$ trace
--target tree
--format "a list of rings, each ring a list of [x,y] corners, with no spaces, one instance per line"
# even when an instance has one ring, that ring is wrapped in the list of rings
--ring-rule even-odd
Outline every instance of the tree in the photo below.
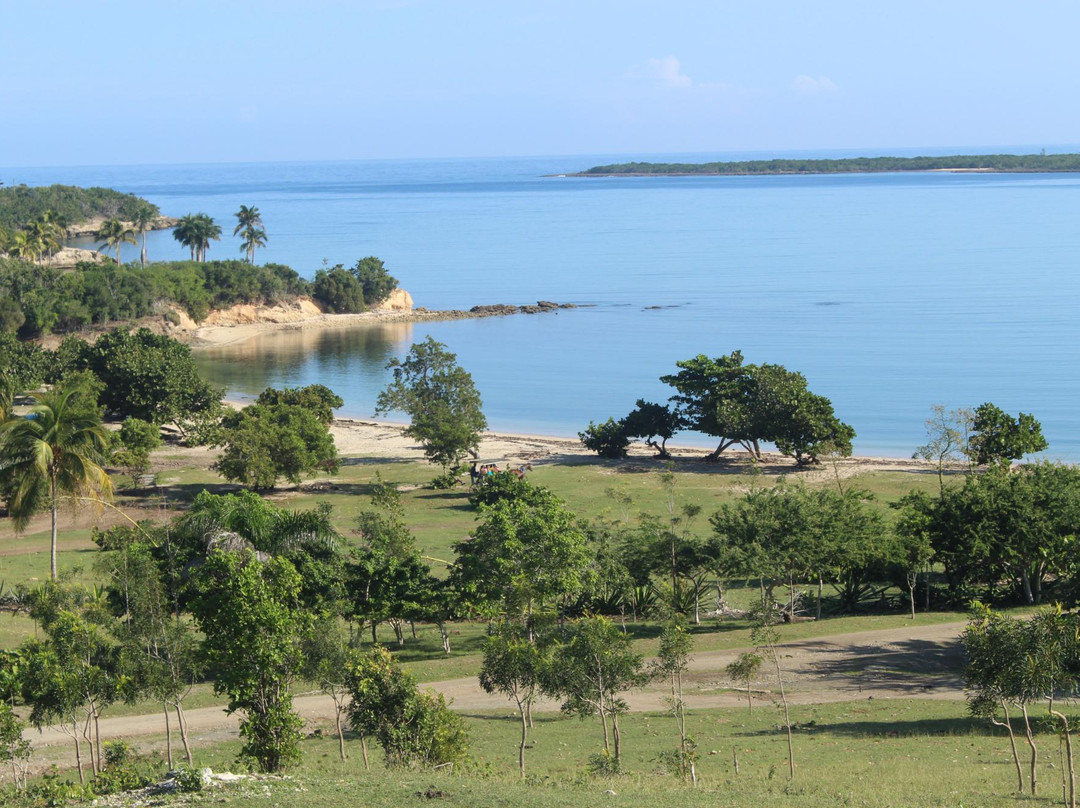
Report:
[[[626,437],[644,439],[645,444],[655,449],[659,458],[667,460],[670,456],[666,448],[666,441],[672,437],[683,427],[682,420],[678,413],[668,406],[654,403],[639,399],[634,409],[622,420],[622,432]],[[659,444],[654,438],[660,438]]]
[[[501,693],[512,699],[518,709],[521,725],[521,733],[518,758],[521,778],[526,777],[525,760],[529,722],[530,707],[540,689],[546,662],[544,653],[536,643],[532,642],[520,625],[502,620],[484,641],[482,652],[483,657],[479,679],[482,689],[488,693]]]
[[[218,412],[223,391],[212,386],[201,377],[189,347],[165,335],[157,335],[144,327],[133,332],[118,329],[102,336],[75,365],[74,369],[89,369],[104,383],[104,390],[100,398],[107,411],[122,417],[134,417],[156,424],[172,423],[185,432],[200,414]]]
[[[0,702],[0,763],[11,763],[13,782],[17,790],[25,791],[31,751],[31,743],[23,738],[24,724],[14,712],[10,704],[6,702]]]
[[[384,301],[397,286],[399,281],[388,273],[382,260],[372,255],[359,260],[351,271],[361,286],[365,305],[374,306]]]
[[[850,455],[854,429],[836,419],[830,400],[808,391],[806,378],[779,365],[744,365],[741,352],[714,359],[702,355],[677,363],[680,373],[661,377],[661,381],[674,387],[678,393],[670,399],[679,405],[679,418],[692,429],[720,438],[720,443],[708,459],[716,459],[728,447],[738,444],[760,459],[760,441],[772,441],[783,454],[793,456],[800,465],[818,462],[818,455],[828,452]]]
[[[755,618],[755,625],[751,632],[751,638],[758,648],[766,652],[775,669],[783,711],[787,738],[789,779],[793,780],[795,772],[792,727],[788,702],[786,695],[778,648],[779,636],[775,628],[779,615],[772,599],[762,598],[757,607]]]
[[[149,454],[161,445],[160,427],[137,418],[126,418],[119,431],[113,434],[112,462],[116,463],[125,468],[132,480],[132,486],[137,488],[141,477],[150,467]]]
[[[618,459],[626,457],[630,441],[625,431],[623,422],[608,417],[607,421],[597,424],[591,421],[584,431],[578,433],[580,441],[585,448],[598,453],[600,457],[611,459]]]
[[[352,697],[348,710],[353,728],[362,736],[373,735],[383,749],[386,767],[419,767],[432,768],[462,762],[467,752],[468,737],[462,718],[450,710],[442,694],[419,691],[414,677],[399,668],[385,649],[378,646],[350,670],[350,686]]]
[[[318,269],[311,286],[311,297],[321,305],[324,310],[330,313],[357,313],[365,310],[363,286],[356,276],[340,265],[334,267]]]
[[[502,501],[481,511],[481,521],[471,537],[453,546],[459,558],[449,574],[457,589],[477,604],[498,604],[509,613],[517,613],[528,619],[539,608],[555,599],[571,597],[585,587],[589,577],[590,554],[585,530],[577,518],[557,497],[549,493],[544,498],[531,502],[520,499]]]
[[[939,480],[939,488],[944,489],[944,468],[946,463],[957,461],[969,454],[969,444],[974,414],[972,410],[964,408],[948,410],[942,405],[936,404],[931,406],[931,417],[926,420],[927,443],[916,450],[912,458],[935,462]]]
[[[264,229],[256,227],[249,227],[244,230],[242,234],[242,241],[240,250],[246,254],[248,263],[254,263],[254,255],[256,248],[265,248],[267,243],[267,235]]]
[[[647,677],[643,669],[643,657],[633,651],[631,638],[605,617],[596,616],[576,620],[569,626],[567,640],[555,649],[544,689],[551,696],[564,699],[561,709],[565,713],[578,715],[581,719],[597,714],[603,726],[605,755],[611,755],[616,771],[621,761],[621,735],[617,717],[628,708],[619,694],[644,683]]]
[[[105,243],[99,249],[115,249],[117,266],[121,263],[120,256],[121,245],[126,243],[136,245],[138,244],[134,231],[118,219],[112,218],[103,222],[96,234],[97,238]]]
[[[261,215],[257,207],[241,205],[238,211],[234,214],[237,220],[237,224],[233,231],[233,235],[242,234],[243,242],[240,250],[247,255],[248,264],[253,262],[255,247],[266,247],[266,236]]]
[[[928,543],[944,570],[954,602],[970,601],[975,586],[984,584],[991,599],[1018,595],[1025,604],[1040,604],[1045,583],[1059,580],[1073,568],[1074,538],[1080,530],[1080,471],[1075,467],[1045,462],[1026,466],[1014,471],[994,466],[984,474],[966,477],[963,487],[945,489],[937,500],[914,492],[902,500],[903,513],[897,528],[904,540]]]
[[[184,215],[180,220],[173,232],[174,239],[190,249],[192,261],[205,261],[206,251],[211,240],[220,240],[221,234],[221,227],[215,224],[213,219],[205,213]]]
[[[225,478],[258,489],[272,488],[282,476],[294,484],[299,484],[303,475],[311,475],[318,472],[335,473],[340,465],[332,435],[316,414],[305,408],[292,405],[251,405],[241,410],[227,413],[222,420],[220,434],[215,443],[223,448],[223,453],[214,466]]]
[[[1025,455],[1045,450],[1049,446],[1042,434],[1040,423],[1030,414],[1020,413],[1015,419],[988,401],[975,409],[972,427],[974,433],[970,439],[970,449],[974,462],[978,465],[996,464],[1006,466],[1013,460],[1018,460]]]
[[[445,346],[429,336],[426,340],[411,347],[404,361],[392,359],[386,367],[393,372],[393,381],[377,396],[376,415],[385,414],[395,410],[406,413],[412,421],[403,433],[420,442],[429,461],[441,465],[447,471],[456,466],[467,453],[476,451],[479,447],[480,433],[488,425],[481,409],[481,399],[470,374],[457,364],[456,355],[448,351]]]
[[[690,654],[693,648],[693,638],[683,623],[677,621],[666,626],[660,638],[657,661],[653,665],[651,671],[654,678],[668,678],[671,690],[670,704],[680,737],[680,744],[677,754],[678,768],[684,779],[689,779],[692,784],[697,784],[696,765],[696,742],[687,734],[686,707],[683,695],[683,677],[689,668]]]
[[[214,692],[228,695],[227,712],[242,710],[245,714],[239,725],[244,742],[240,756],[255,763],[262,772],[276,772],[299,759],[302,720],[292,709],[291,684],[303,668],[303,657],[300,641],[308,629],[309,617],[298,601],[301,579],[291,563],[279,557],[261,563],[251,552],[212,551],[196,578],[197,595],[190,605],[198,626],[205,636],[204,648],[209,668],[215,671]]]
[[[281,390],[273,388],[267,388],[257,397],[255,404],[260,405],[272,405],[283,404],[303,407],[309,410],[323,423],[328,426],[334,421],[333,411],[345,405],[343,399],[325,386],[320,384],[314,384],[299,388],[285,388]]]
[[[752,713],[752,705],[751,684],[758,674],[764,660],[760,655],[753,652],[741,652],[737,658],[726,666],[725,671],[732,680],[739,682],[745,687],[748,706],[748,711]]]
[[[142,268],[145,269],[147,261],[146,235],[148,231],[155,222],[157,218],[156,208],[148,203],[142,203],[137,206],[132,214],[132,223],[141,240],[141,247],[140,260]]]
[[[343,762],[347,759],[344,740],[343,718],[347,710],[347,701],[349,697],[349,669],[356,664],[358,654],[350,639],[350,633],[343,619],[336,615],[323,614],[316,618],[312,631],[306,634],[304,648],[304,678],[316,685],[322,692],[331,698],[335,709],[335,723],[339,744],[339,756]],[[368,761],[365,747],[365,767]]]
[[[102,467],[109,443],[99,413],[80,385],[58,386],[52,392],[40,394],[28,417],[12,419],[0,425],[0,479],[12,485],[13,495],[8,504],[16,530],[23,531],[35,513],[48,508],[51,513],[50,568],[51,580],[56,581],[57,513],[62,498],[78,504],[88,499],[109,499],[113,484]]]

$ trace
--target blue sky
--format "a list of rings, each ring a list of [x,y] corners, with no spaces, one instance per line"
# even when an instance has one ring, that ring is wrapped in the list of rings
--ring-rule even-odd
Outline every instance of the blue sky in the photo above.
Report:
[[[892,147],[1054,145],[1080,142],[1080,107],[1078,103],[1080,5],[1073,2],[833,2],[573,0],[302,2],[0,0],[0,166],[534,155],[863,149],[885,153]]]

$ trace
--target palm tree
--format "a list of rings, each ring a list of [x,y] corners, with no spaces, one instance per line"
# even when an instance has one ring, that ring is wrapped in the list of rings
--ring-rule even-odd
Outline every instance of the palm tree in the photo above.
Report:
[[[107,453],[108,439],[99,414],[93,406],[89,406],[82,385],[60,385],[51,392],[36,396],[37,402],[27,417],[11,419],[0,425],[0,476],[12,486],[13,494],[9,507],[16,531],[22,532],[34,514],[47,507],[51,509],[51,578],[56,581],[57,513],[59,501],[66,497],[77,503],[87,498],[102,500],[111,497],[112,482],[100,464]]]
[[[205,261],[205,254],[211,240],[220,240],[221,234],[221,227],[215,224],[213,219],[204,213],[189,214],[181,218],[173,233],[175,239],[191,250],[191,261]]]
[[[157,218],[153,208],[149,205],[145,204],[140,204],[135,211],[132,217],[132,223],[139,234],[141,238],[141,266],[145,269],[147,262],[146,235],[151,226]]]
[[[233,232],[234,236],[245,230],[252,228],[258,228],[263,226],[261,214],[256,206],[249,207],[245,205],[241,205],[239,210],[234,214],[238,222]]]
[[[133,230],[115,217],[104,221],[96,234],[97,238],[105,242],[99,249],[110,248],[116,250],[116,263],[120,266],[120,250],[122,244],[129,243],[134,245],[138,243]]]
[[[265,230],[259,227],[249,226],[243,232],[243,241],[240,249],[247,254],[247,259],[249,263],[254,263],[254,252],[257,247],[261,247],[265,248],[267,239]]]
[[[26,261],[37,262],[41,256],[43,251],[40,242],[36,239],[26,230],[19,230],[11,237],[7,246],[7,251],[10,256]]]

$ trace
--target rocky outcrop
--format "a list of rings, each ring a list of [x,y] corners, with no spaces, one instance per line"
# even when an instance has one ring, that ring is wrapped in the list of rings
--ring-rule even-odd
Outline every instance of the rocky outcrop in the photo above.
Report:
[[[378,311],[412,311],[414,307],[413,299],[409,292],[403,289],[394,289],[387,298],[374,309]]]
[[[93,250],[69,247],[63,247],[56,253],[44,259],[43,264],[50,267],[66,269],[75,267],[79,262],[88,262],[96,264],[103,264],[106,258],[99,252]]]
[[[68,237],[73,238],[87,236],[95,236],[107,217],[95,217],[88,220],[71,225],[67,229]],[[149,230],[157,230],[170,229],[176,226],[179,222],[178,218],[161,215],[157,217],[151,225]],[[134,224],[130,222],[122,222],[127,228],[135,229]]]

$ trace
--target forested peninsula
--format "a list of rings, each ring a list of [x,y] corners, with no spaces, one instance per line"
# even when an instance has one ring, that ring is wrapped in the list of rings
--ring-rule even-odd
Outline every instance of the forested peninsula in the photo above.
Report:
[[[971,155],[903,157],[866,157],[835,159],[784,159],[698,163],[660,163],[634,162],[597,166],[567,176],[581,177],[662,175],[667,176],[831,174],[927,171],[1009,173],[1080,172],[1080,154],[1043,154],[1021,155],[997,154],[993,155]]]

